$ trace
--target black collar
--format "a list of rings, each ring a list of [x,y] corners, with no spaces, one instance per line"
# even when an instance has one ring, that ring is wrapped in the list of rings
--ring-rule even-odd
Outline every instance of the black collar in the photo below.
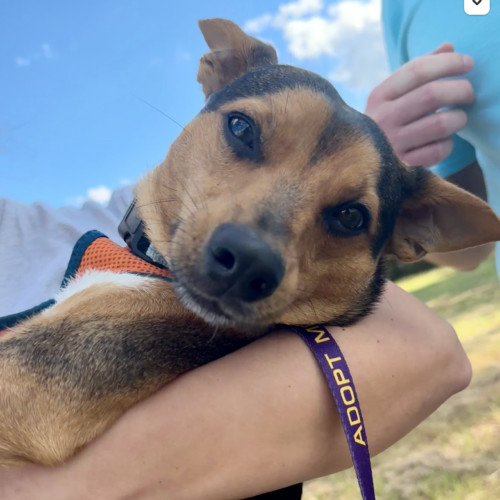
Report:
[[[168,269],[168,264],[164,257],[156,250],[144,232],[144,224],[138,213],[136,206],[136,200],[134,200],[127,210],[123,218],[118,227],[118,231],[120,235],[124,240],[133,254],[148,262],[161,268]]]

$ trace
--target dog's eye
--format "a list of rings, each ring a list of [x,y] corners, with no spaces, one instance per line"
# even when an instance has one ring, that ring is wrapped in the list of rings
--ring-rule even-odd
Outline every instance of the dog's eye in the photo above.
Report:
[[[366,230],[370,220],[369,213],[366,207],[358,203],[346,203],[335,207],[330,207],[324,210],[323,215],[324,220],[328,228],[331,233],[343,236],[351,236],[359,234]]]
[[[345,228],[349,230],[356,231],[362,228],[364,224],[364,216],[362,212],[357,208],[353,207],[349,207],[342,210],[338,213],[338,220]]]
[[[253,119],[240,112],[234,111],[224,115],[224,136],[228,145],[236,156],[241,159],[249,160],[256,163],[261,163],[263,160],[261,148],[261,144],[260,129]]]
[[[254,134],[252,124],[244,118],[240,116],[234,116],[229,115],[229,129],[233,135],[248,147],[253,149],[254,145]]]

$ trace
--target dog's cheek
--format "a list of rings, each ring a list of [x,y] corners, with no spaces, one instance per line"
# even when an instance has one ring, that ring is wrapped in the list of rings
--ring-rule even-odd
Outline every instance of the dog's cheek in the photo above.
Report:
[[[178,220],[177,228],[169,245],[168,251],[169,259],[171,265],[174,273],[181,271],[182,273],[191,272],[198,267],[201,259],[201,255],[205,240],[205,235],[207,224],[204,217],[197,217],[196,219]]]
[[[325,277],[316,291],[317,296],[322,304],[322,310],[328,321],[339,324],[349,322],[346,318],[356,319],[364,315],[368,310],[369,305],[373,303],[376,297],[372,288],[372,281],[378,265],[372,258],[368,250],[345,258],[331,266],[331,272],[330,277]],[[317,305],[318,310],[321,305]]]
[[[322,261],[308,267],[306,272],[301,272],[295,301],[290,305],[280,321],[286,324],[344,323],[345,318],[356,318],[365,314],[367,305],[372,302],[371,291],[371,282],[376,269],[376,264],[366,251],[356,255],[338,257],[330,261]]]

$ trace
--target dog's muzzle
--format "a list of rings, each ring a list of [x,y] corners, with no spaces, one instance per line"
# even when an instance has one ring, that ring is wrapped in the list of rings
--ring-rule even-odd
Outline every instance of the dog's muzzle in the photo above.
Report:
[[[227,296],[245,302],[253,302],[264,299],[273,294],[282,281],[285,271],[285,267],[282,259],[278,253],[274,250],[250,227],[233,224],[223,224],[213,232],[204,250],[202,267],[201,271],[210,282],[216,295]]]

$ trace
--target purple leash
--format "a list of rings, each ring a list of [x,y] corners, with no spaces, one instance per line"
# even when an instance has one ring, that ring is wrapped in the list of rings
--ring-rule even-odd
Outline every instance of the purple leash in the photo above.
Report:
[[[324,374],[338,410],[354,466],[363,500],[375,500],[375,496],[370,457],[367,438],[358,398],[354,386],[354,382],[346,361],[337,343],[325,327],[320,324],[306,328],[287,326],[300,335],[312,351]]]

